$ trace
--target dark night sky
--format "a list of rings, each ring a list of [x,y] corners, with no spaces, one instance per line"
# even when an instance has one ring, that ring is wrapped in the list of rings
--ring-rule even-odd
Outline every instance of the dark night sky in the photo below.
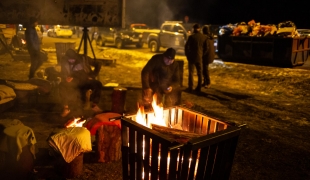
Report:
[[[215,24],[224,25],[230,23],[247,22],[253,19],[257,22],[259,22],[264,25],[269,24],[277,24],[284,21],[293,21],[298,28],[310,28],[310,0],[294,0],[290,1],[278,0],[135,0],[133,1],[127,1],[126,8],[127,23],[136,22],[146,23],[157,28],[164,20],[182,20],[185,15],[190,16],[190,21],[205,24]]]

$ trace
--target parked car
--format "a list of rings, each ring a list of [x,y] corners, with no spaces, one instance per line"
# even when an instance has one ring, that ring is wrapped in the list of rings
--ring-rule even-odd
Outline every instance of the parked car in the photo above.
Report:
[[[123,48],[127,45],[136,45],[137,48],[141,48],[143,44],[142,41],[142,34],[138,32],[136,32],[130,29],[120,29],[109,27],[96,27],[93,36],[95,41],[97,45],[101,46],[105,46],[107,44],[112,44],[116,46],[118,48]]]
[[[71,38],[73,34],[72,28],[69,26],[60,25],[56,25],[51,28],[47,30],[47,36],[52,37],[67,37]]]
[[[158,31],[158,29],[150,29],[149,26],[148,26],[145,24],[133,23],[135,24],[130,24],[129,28],[133,31],[140,33],[145,36],[149,34],[150,33],[157,33]],[[143,37],[142,38],[143,40]]]
[[[184,50],[184,47],[186,42],[188,38],[192,33],[192,28],[194,24],[195,23],[184,23],[180,21],[166,21],[162,24],[160,29],[146,30],[143,33],[142,37],[142,42],[147,44],[150,49],[151,52],[158,52],[161,47],[165,48],[172,47],[178,50]],[[211,33],[213,34],[214,40],[215,51],[217,52],[217,38],[219,26],[217,25],[206,25],[204,26],[209,26]]]
[[[135,24],[130,24],[129,28],[134,31],[136,32],[140,32],[141,33],[145,31],[145,30],[149,30],[150,29],[146,24],[134,23]]]
[[[162,24],[160,29],[155,29],[151,31],[147,31],[143,32],[143,42],[147,44],[150,49],[151,52],[158,52],[161,47],[168,48],[166,47],[171,47],[177,50],[184,50],[184,47],[187,39],[191,32],[191,28],[193,24],[186,26],[188,25],[183,25],[183,23],[179,21],[166,21]]]

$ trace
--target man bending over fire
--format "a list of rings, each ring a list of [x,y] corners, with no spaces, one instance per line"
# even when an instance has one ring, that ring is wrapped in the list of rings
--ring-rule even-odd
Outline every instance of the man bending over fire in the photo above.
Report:
[[[141,74],[143,102],[147,109],[152,102],[153,96],[155,93],[157,96],[157,104],[161,104],[165,107],[173,106],[177,104],[179,100],[178,99],[178,94],[180,90],[180,81],[179,68],[178,63],[174,62],[176,52],[173,48],[169,48],[162,54],[157,54],[152,57],[147,63],[142,70]]]
[[[85,103],[87,101],[86,92],[91,92],[90,99],[92,102],[92,109],[95,113],[99,113],[103,111],[98,107],[100,99],[102,87],[102,83],[94,78],[99,74],[101,67],[101,63],[87,56],[81,55],[72,49],[68,49],[65,54],[61,61],[61,72],[62,80],[59,86],[60,97],[64,106],[63,111],[61,115],[62,117],[66,117],[70,112],[74,105],[78,105],[81,100]],[[91,66],[93,66],[94,70],[91,69]]]

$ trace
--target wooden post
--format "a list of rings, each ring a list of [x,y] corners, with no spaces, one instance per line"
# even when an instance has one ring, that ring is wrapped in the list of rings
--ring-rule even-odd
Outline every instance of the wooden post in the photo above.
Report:
[[[100,162],[107,162],[116,161],[120,159],[121,157],[121,130],[118,126],[114,125],[102,125],[97,129],[96,138],[96,151],[97,161]]]
[[[82,174],[83,170],[83,153],[80,153],[72,162],[68,163],[66,163],[66,165],[64,169],[64,174],[66,178],[72,178],[77,177],[77,176]]]
[[[56,168],[60,171],[63,177],[71,179],[72,178],[74,178],[82,174],[83,172],[83,153],[80,153],[76,158],[69,163],[68,163],[64,160],[62,156],[59,156],[58,159],[58,163],[56,164]]]
[[[125,109],[125,105],[126,95],[127,89],[125,88],[119,87],[117,87],[113,89],[112,98],[112,106],[111,111],[117,113],[121,114],[124,113]]]

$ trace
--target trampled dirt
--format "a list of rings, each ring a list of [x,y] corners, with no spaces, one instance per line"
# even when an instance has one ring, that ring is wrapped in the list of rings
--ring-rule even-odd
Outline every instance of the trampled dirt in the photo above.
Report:
[[[203,93],[199,96],[182,92],[182,103],[190,102],[194,105],[192,109],[221,120],[239,125],[246,124],[241,133],[236,152],[230,178],[232,180],[263,180],[267,179],[276,180],[301,180],[310,179],[310,143],[309,139],[310,133],[309,129],[310,125],[310,76],[308,70],[296,68],[281,68],[215,61],[211,66],[211,77],[212,85],[210,89],[203,89]],[[38,152],[35,166],[37,179],[61,179],[53,167],[54,158],[48,156],[46,139],[53,129],[63,126],[67,119],[60,118],[61,105],[54,103],[48,103],[51,97],[41,97],[35,107],[30,104],[17,104],[12,108],[1,113],[0,122],[4,124],[14,119],[18,119],[34,130],[38,142],[36,145]],[[115,66],[104,66],[100,73],[100,79],[103,84],[116,83],[123,87],[128,87],[126,99],[126,111],[131,114],[136,113],[138,101],[140,97],[140,71],[152,54],[139,52],[128,49],[120,50],[106,47],[103,51],[95,51],[98,58],[108,56],[117,60]],[[115,180],[122,179],[122,172],[121,161],[110,163],[92,163],[85,157],[83,174],[75,179],[106,180]],[[17,61],[11,61],[10,55],[3,55],[0,59],[0,79],[27,80],[29,62]],[[112,90],[106,89],[103,94],[100,106],[106,111],[111,110],[111,94]],[[185,62],[184,67],[183,85],[187,87],[187,62],[181,51],[175,58]],[[43,67],[54,66],[56,61],[54,53],[49,53],[49,62],[44,63]],[[54,98],[51,102],[58,102]]]

